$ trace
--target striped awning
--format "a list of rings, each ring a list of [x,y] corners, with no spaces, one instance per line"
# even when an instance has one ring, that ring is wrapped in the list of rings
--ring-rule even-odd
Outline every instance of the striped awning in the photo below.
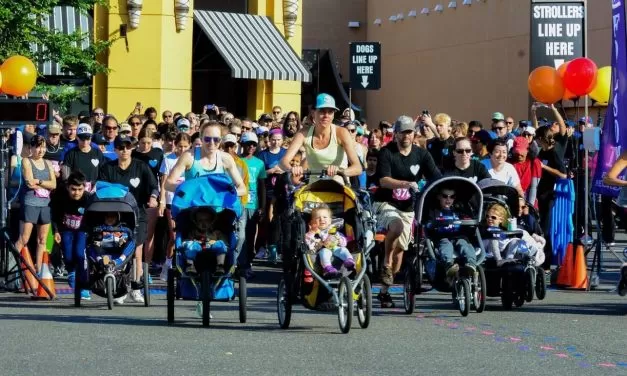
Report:
[[[301,60],[289,44],[285,41],[277,28],[267,17],[236,13],[228,13],[198,10],[194,10],[194,19],[209,38],[231,69],[233,78],[272,80],[285,80],[311,82],[310,72],[305,68]]]
[[[85,32],[93,33],[93,19],[87,14],[71,6],[55,6],[51,14],[42,20],[43,26],[50,30],[54,30],[59,33],[71,34],[78,30]],[[68,76],[72,73],[63,72],[59,63],[48,61],[38,64],[38,69],[40,73],[46,76]],[[34,52],[41,52],[44,46],[32,44],[30,49]],[[81,47],[83,50],[89,47],[91,38],[83,40]]]

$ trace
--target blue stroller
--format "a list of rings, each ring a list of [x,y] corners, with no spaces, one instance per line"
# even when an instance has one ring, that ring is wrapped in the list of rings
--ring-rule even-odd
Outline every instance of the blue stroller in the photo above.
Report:
[[[107,299],[108,309],[112,310],[114,299],[126,295],[129,291],[129,284],[134,289],[143,289],[145,306],[150,306],[150,293],[148,284],[143,281],[145,277],[135,280],[137,266],[134,258],[136,246],[135,241],[137,233],[138,206],[134,197],[125,186],[104,182],[97,182],[95,192],[90,198],[86,206],[81,226],[88,235],[86,255],[87,276],[77,272],[76,286],[74,290],[74,299],[76,308],[81,305],[80,289],[89,289],[95,294]],[[103,241],[103,234],[120,239],[124,239],[123,244],[118,247],[106,250],[99,246]],[[108,213],[117,213],[118,217],[115,225],[105,225],[105,217]],[[143,277],[148,275],[148,263],[142,263]]]
[[[235,297],[234,272],[236,265],[237,225],[242,212],[242,206],[230,178],[224,174],[211,174],[185,181],[176,190],[172,204],[172,216],[176,224],[175,247],[175,261],[172,268],[168,271],[167,286],[167,319],[170,324],[174,321],[174,304],[176,299],[200,301],[202,305],[202,326],[209,326],[211,301],[232,301]],[[219,248],[213,246],[219,242],[210,243],[202,239],[196,238],[199,230],[196,216],[200,213],[212,216],[215,230],[224,235],[226,241],[219,241],[225,247]],[[246,311],[247,289],[245,276],[239,276],[239,316],[241,324],[246,322]],[[219,263],[223,257],[224,264]],[[219,271],[223,265],[224,272]]]

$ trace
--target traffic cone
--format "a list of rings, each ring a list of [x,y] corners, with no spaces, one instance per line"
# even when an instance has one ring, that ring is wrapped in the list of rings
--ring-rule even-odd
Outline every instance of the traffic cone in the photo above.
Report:
[[[53,278],[49,268],[49,264],[48,253],[44,252],[43,256],[41,272],[41,283],[38,288],[36,298],[49,299],[53,299],[55,296],[55,286]],[[46,291],[43,286],[47,288],[51,295],[49,295]]]
[[[29,251],[26,246],[21,249],[20,254],[22,258],[21,267],[23,271],[25,278],[26,282],[24,286],[24,291],[29,294],[29,289],[34,293],[36,292],[39,286],[38,281],[31,271],[31,269],[36,270],[34,265]],[[30,266],[30,268],[27,267]]]
[[[573,247],[572,243],[569,243],[566,250],[566,254],[562,264],[559,269],[558,276],[556,284],[563,287],[571,287],[573,282],[573,270],[574,266],[573,259]]]
[[[578,245],[576,249],[575,259],[573,273],[571,288],[576,289],[587,289],[588,283],[589,282],[587,272],[587,263],[585,258],[584,249],[583,245]]]

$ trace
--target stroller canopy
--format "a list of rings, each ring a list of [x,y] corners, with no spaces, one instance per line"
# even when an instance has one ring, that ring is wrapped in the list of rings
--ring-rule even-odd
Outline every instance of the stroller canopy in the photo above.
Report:
[[[420,197],[416,214],[416,219],[418,223],[422,223],[422,221],[427,219],[429,211],[438,208],[439,202],[437,196],[443,187],[449,187],[455,190],[455,202],[454,206],[455,210],[459,211],[471,216],[472,220],[481,221],[483,210],[483,195],[481,190],[477,184],[469,179],[461,177],[450,176],[441,178],[427,186]]]
[[[120,212],[121,221],[125,223],[128,228],[135,229],[138,215],[138,206],[134,197],[125,186],[101,181],[97,181],[95,188],[95,193],[90,196],[84,213],[83,222],[89,226],[100,225],[103,213],[110,212]]]
[[[209,207],[218,213],[224,210],[229,210],[233,212],[238,219],[242,213],[242,205],[232,181],[228,175],[224,174],[210,174],[187,180],[178,186],[173,198],[172,205],[172,215],[174,219],[183,211],[190,208]]]
[[[332,179],[323,179],[304,186],[296,191],[294,195],[294,205],[297,210],[304,213],[310,213],[312,209],[323,204],[328,205],[334,216],[342,215],[347,211],[353,208],[360,209],[358,200],[354,191],[349,187],[343,185]]]
[[[494,179],[485,179],[477,183],[483,193],[485,201],[492,202],[497,202],[506,206],[509,212],[510,216],[517,217],[519,216],[519,193],[514,187],[504,184],[502,181]]]

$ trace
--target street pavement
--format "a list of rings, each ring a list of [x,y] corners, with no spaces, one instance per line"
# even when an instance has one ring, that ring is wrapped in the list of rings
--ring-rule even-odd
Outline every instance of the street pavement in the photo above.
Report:
[[[601,286],[590,292],[550,289],[545,300],[532,302],[511,311],[503,311],[498,298],[488,298],[487,310],[480,314],[472,312],[464,319],[453,306],[449,294],[430,291],[418,296],[416,313],[409,315],[404,314],[399,287],[394,289],[397,309],[380,309],[377,301],[369,329],[360,329],[354,317],[352,330],[346,336],[339,331],[337,314],[309,311],[302,307],[294,307],[291,329],[283,330],[278,327],[275,296],[280,268],[257,263],[257,276],[249,284],[248,323],[239,324],[237,301],[212,304],[213,319],[209,328],[202,327],[193,302],[176,301],[176,322],[169,326],[166,320],[166,300],[163,283],[155,280],[150,308],[132,302],[107,311],[105,300],[97,297],[76,309],[66,284],[58,283],[57,287],[61,293],[56,301],[33,301],[19,294],[0,292],[0,336],[3,346],[0,356],[0,375],[211,375],[427,375],[431,374],[496,375],[604,375],[627,374],[627,352],[624,334],[627,317],[627,297],[621,298],[613,291],[618,275],[615,261],[601,273]],[[619,239],[615,248],[622,250],[627,242]]]

